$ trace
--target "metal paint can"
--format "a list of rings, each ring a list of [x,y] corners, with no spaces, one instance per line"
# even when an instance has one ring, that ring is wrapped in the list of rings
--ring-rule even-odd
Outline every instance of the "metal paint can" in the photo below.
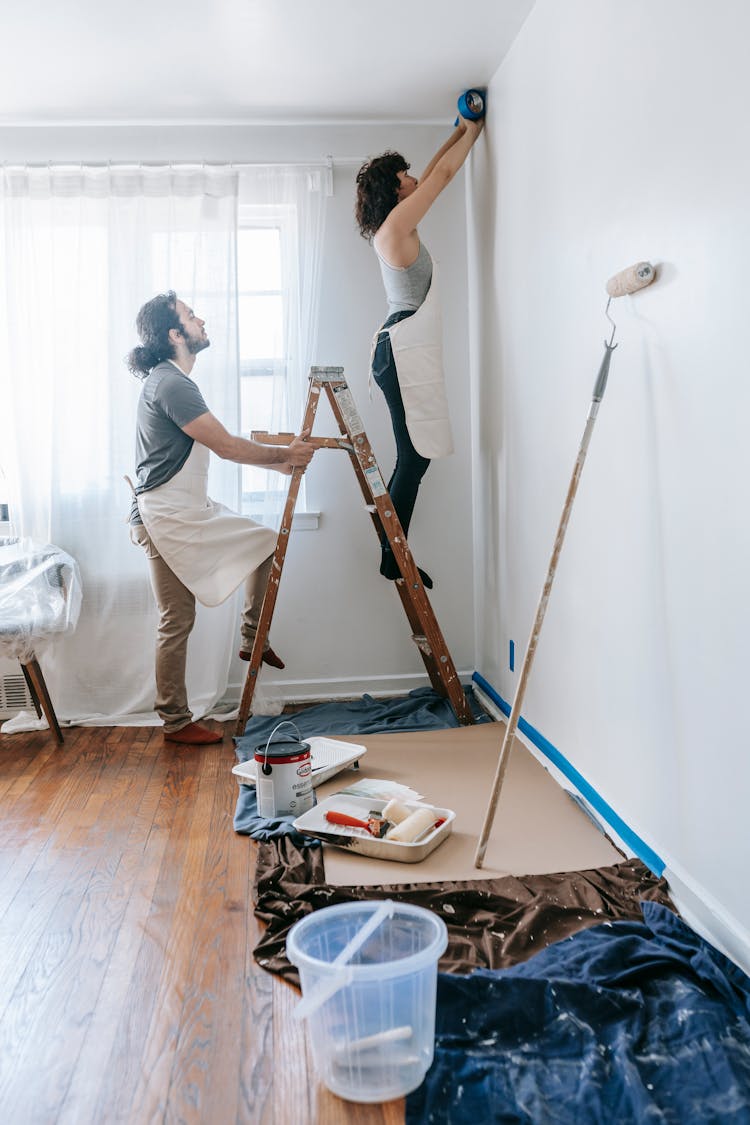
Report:
[[[254,755],[256,766],[256,787],[259,815],[266,818],[290,815],[298,816],[314,806],[310,744],[302,740],[297,725],[290,721],[283,721],[273,729],[266,743],[255,748]],[[297,731],[297,738],[273,738],[282,726],[291,726]]]

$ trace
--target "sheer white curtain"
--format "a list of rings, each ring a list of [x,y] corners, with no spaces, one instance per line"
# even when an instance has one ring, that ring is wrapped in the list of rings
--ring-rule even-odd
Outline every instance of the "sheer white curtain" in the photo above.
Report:
[[[137,342],[134,321],[139,307],[157,292],[173,289],[206,320],[212,346],[199,356],[193,373],[210,408],[233,433],[239,430],[236,256],[238,174],[227,168],[27,168],[4,169],[0,197],[0,408],[5,415],[5,441],[0,460],[10,483],[13,533],[58,545],[79,561],[84,603],[77,631],[54,646],[42,661],[60,719],[103,723],[153,720],[153,655],[156,619],[144,552],[131,544],[125,519],[131,499],[122,474],[133,474],[135,408],[141,384],[127,370],[123,358]],[[217,609],[200,610],[189,648],[188,686],[191,705],[197,717],[208,712],[224,693],[236,630],[237,603],[235,597]],[[237,509],[239,502],[238,467],[212,457],[211,495]]]
[[[273,376],[270,394],[264,396],[264,410],[253,411],[251,387],[250,418],[253,428],[267,429],[272,432],[299,430],[307,391],[310,365],[315,364],[322,256],[327,198],[332,194],[332,170],[324,164],[262,166],[241,170],[239,182],[240,225],[272,224],[280,230],[282,303],[283,315],[273,357],[269,357]],[[268,526],[277,526],[283,506],[278,473],[256,474],[263,497],[257,517]]]

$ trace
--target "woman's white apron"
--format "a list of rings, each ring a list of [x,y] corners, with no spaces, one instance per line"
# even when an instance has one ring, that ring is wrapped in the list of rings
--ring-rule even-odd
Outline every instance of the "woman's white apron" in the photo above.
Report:
[[[443,371],[441,310],[436,281],[436,270],[433,265],[432,281],[424,302],[414,314],[385,329],[389,334],[409,434],[416,450],[424,457],[432,459],[450,455],[454,450]]]
[[[142,521],[159,554],[175,574],[203,605],[212,606],[222,603],[274,550],[277,537],[274,531],[236,513],[209,498],[207,494],[208,473],[210,452],[206,446],[194,441],[190,455],[181,470],[163,485],[139,494],[137,500]]]

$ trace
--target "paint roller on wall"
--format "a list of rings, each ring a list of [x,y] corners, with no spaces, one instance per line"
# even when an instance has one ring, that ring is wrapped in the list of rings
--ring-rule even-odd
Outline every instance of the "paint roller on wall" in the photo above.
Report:
[[[615,275],[606,283],[606,291],[611,299],[634,293],[649,284],[655,279],[655,270],[649,262],[639,262]]]
[[[539,600],[535,619],[531,631],[499,756],[490,797],[475,856],[475,867],[482,868],[489,837],[491,831],[513,741],[517,729],[526,688],[551,590],[559,557],[596,417],[606,386],[612,353],[617,346],[614,342],[616,327],[608,312],[613,299],[632,294],[652,283],[656,276],[654,268],[649,262],[640,262],[612,276],[605,286],[608,297],[605,315],[612,325],[611,340],[604,342],[605,352],[598,372],[584,431],[557,532],[546,577]]]

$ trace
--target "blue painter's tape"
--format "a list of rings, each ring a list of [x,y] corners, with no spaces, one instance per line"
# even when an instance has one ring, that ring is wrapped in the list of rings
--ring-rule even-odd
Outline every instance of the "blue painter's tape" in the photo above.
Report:
[[[509,668],[512,673],[514,671],[515,655],[515,645],[512,639],[509,642]]]
[[[666,867],[665,863],[618,815],[600,796],[586,780],[546,738],[525,720],[520,718],[518,728],[575,786],[578,791],[588,803],[617,834],[620,838],[647,867],[656,875],[661,877]],[[506,716],[510,715],[511,707],[479,673],[475,672],[472,678],[503,712]]]
[[[459,114],[467,119],[475,121],[481,118],[485,115],[485,97],[481,91],[474,89],[470,89],[461,94],[458,100],[458,106]]]

